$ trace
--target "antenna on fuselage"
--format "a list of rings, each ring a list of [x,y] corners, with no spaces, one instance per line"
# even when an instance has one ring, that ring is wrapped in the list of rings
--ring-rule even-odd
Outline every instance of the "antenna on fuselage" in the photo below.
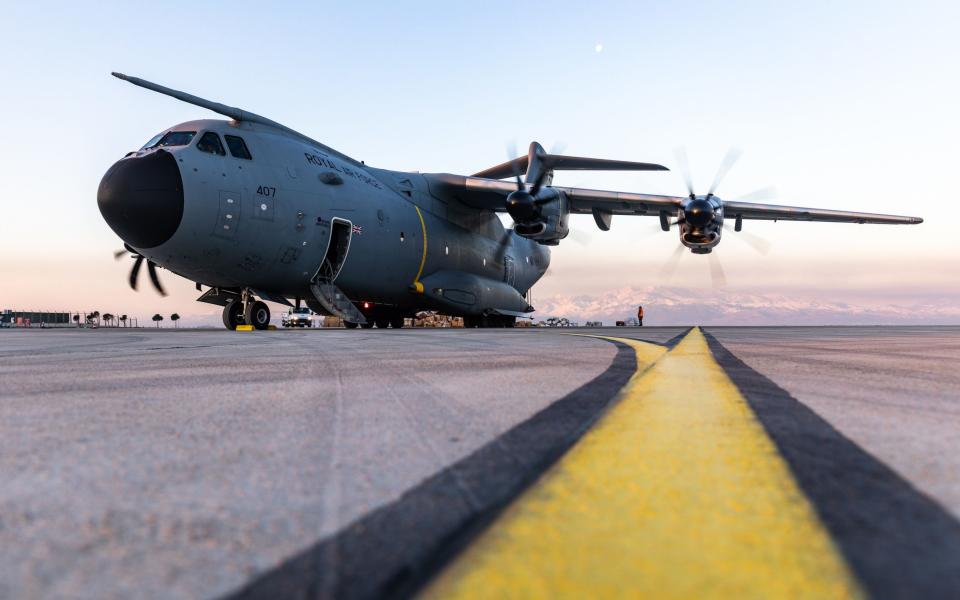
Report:
[[[113,76],[143,88],[207,109],[235,120],[261,124],[278,129],[293,135],[345,160],[360,165],[357,161],[312,139],[299,132],[270,119],[245,110],[205,99],[177,90],[172,89],[143,79],[116,72],[110,72]]]

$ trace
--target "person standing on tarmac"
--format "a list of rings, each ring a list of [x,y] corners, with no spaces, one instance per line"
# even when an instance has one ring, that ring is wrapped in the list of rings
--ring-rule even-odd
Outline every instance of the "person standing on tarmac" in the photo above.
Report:
[[[642,305],[641,304],[638,308],[637,316],[638,324],[639,326],[643,326],[643,324],[644,310]]]

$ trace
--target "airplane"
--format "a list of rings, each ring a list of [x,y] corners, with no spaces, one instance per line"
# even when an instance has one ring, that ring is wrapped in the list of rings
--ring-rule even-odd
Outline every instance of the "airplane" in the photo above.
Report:
[[[223,326],[232,330],[243,324],[266,330],[271,320],[267,301],[300,308],[302,302],[319,314],[340,317],[347,328],[402,327],[405,318],[425,309],[463,318],[465,327],[511,327],[534,311],[529,292],[550,266],[550,249],[569,235],[569,214],[591,214],[598,229],[608,232],[614,215],[656,217],[663,232],[676,226],[682,246],[697,254],[708,254],[720,243],[725,219],[732,219],[738,233],[746,220],[828,221],[845,223],[918,224],[921,218],[721,200],[715,193],[720,173],[707,194],[695,194],[687,176],[687,196],[671,196],[553,186],[555,170],[667,171],[659,164],[549,154],[537,141],[530,144],[527,154],[470,175],[392,171],[369,166],[294,130],[262,116],[119,73],[111,73],[119,79],[223,115],[231,120],[194,120],[170,127],[108,168],[97,190],[98,207],[105,221],[125,243],[117,258],[129,252],[135,260],[128,280],[134,290],[144,261],[155,289],[165,295],[156,270],[158,266],[195,282],[200,301],[223,307]],[[514,224],[506,229],[496,214],[506,212]]]

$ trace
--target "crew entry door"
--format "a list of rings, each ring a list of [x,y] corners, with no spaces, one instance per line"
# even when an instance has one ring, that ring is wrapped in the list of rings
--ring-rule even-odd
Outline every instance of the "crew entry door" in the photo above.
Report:
[[[352,233],[353,226],[349,220],[334,217],[330,222],[326,250],[319,266],[312,280],[313,283],[330,284],[334,282],[342,269],[348,254]]]

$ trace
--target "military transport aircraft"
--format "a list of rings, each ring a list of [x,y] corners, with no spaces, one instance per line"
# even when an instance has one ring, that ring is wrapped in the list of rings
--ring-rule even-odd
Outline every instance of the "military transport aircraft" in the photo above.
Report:
[[[921,218],[726,201],[714,194],[719,177],[706,195],[695,195],[688,181],[688,196],[669,196],[552,186],[556,170],[664,171],[656,164],[557,155],[532,142],[526,155],[471,175],[401,172],[370,167],[300,133],[264,117],[115,72],[113,76],[225,116],[231,120],[195,120],[170,127],[114,164],[105,174],[98,189],[98,205],[104,219],[118,236],[135,259],[129,278],[133,288],[144,261],[154,287],[164,294],[156,270],[157,265],[195,282],[202,301],[223,306],[223,323],[231,330],[244,323],[261,330],[269,326],[270,312],[265,300],[299,307],[302,301],[319,314],[340,316],[348,327],[402,327],[404,317],[425,309],[463,317],[467,327],[508,327],[533,311],[528,292],[548,269],[551,247],[569,235],[568,214],[591,214],[599,230],[609,231],[613,215],[656,217],[665,232],[677,225],[681,244],[697,254],[707,254],[720,242],[725,219],[732,219],[738,232],[745,220],[784,220],[895,224],[921,224]],[[508,212],[515,225],[506,230],[497,213]]]

